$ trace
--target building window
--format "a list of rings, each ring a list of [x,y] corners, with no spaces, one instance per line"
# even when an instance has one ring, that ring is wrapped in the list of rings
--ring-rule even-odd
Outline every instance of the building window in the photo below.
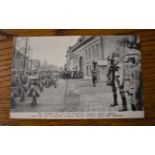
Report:
[[[93,52],[93,56],[95,59],[96,55],[96,52],[93,44],[92,48]]]
[[[92,75],[92,65],[90,65],[90,75]]]
[[[96,50],[97,56],[99,59],[99,46],[100,45],[96,44]]]
[[[91,76],[91,65],[88,66],[89,72],[89,76]]]
[[[96,58],[97,56],[96,46],[94,44],[93,48],[95,55]]]
[[[88,59],[87,48],[85,51],[85,58]]]
[[[89,58],[90,60],[92,55],[91,52],[91,48],[89,48]]]
[[[87,65],[86,67],[86,71],[87,77],[89,74],[89,69]]]

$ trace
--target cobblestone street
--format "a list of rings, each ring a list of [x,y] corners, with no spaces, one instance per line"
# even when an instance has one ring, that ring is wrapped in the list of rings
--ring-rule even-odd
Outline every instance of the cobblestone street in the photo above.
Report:
[[[37,105],[33,107],[30,106],[31,100],[30,98],[26,98],[26,101],[22,102],[18,102],[18,107],[12,110],[14,112],[89,112],[114,111],[118,111],[120,105],[116,107],[110,107],[110,103],[111,105],[113,101],[112,91],[111,93],[111,87],[108,86],[104,83],[98,83],[96,87],[92,87],[91,79],[76,79],[64,80],[60,79],[58,83],[58,87],[56,88],[52,87],[48,88],[44,88],[44,90],[41,94],[41,95],[38,99],[38,105]],[[120,99],[119,97],[118,100],[119,104],[121,104]]]
[[[113,98],[112,94],[111,87],[106,85],[105,83],[98,83],[96,87],[93,87],[91,81],[91,79],[81,79],[79,80],[69,80],[68,86],[67,97],[67,107],[71,107],[70,108],[66,108],[66,111],[74,111],[85,112],[89,112],[114,111],[118,111],[118,110],[120,106],[114,107],[110,107],[110,103],[111,105],[113,102]],[[118,98],[119,105],[121,103],[120,100],[120,98]]]
[[[39,104],[33,107],[29,104],[31,103],[31,99],[30,98],[26,98],[26,101],[23,102],[19,102],[17,108],[12,110],[15,112],[57,112],[59,111],[63,108],[64,104],[64,100],[66,85],[66,81],[60,79],[58,83],[58,87],[56,88],[54,88],[54,86],[48,88],[44,88],[44,91],[41,93],[40,94],[41,96],[37,99]]]

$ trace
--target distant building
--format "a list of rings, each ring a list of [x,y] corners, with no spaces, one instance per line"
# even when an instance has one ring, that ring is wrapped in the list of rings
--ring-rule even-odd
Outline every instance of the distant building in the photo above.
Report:
[[[15,68],[17,70],[25,69],[29,69],[29,58],[25,56],[20,52],[19,51],[15,51],[13,54],[13,68]]]
[[[72,46],[71,48],[70,46],[67,52],[66,57],[67,62],[65,67],[67,71],[68,70],[71,71],[75,69],[75,65],[74,60],[75,60],[75,56],[72,50]]]
[[[57,66],[52,64],[53,65],[48,65],[48,70],[53,71],[59,71],[60,69],[61,68]]]
[[[71,47],[69,49],[67,53],[67,65],[70,70],[72,69],[75,70],[82,72],[83,72],[84,78],[91,78],[92,71],[93,67],[93,61],[96,61],[98,65],[98,78],[101,82],[102,81],[104,80],[102,76],[101,75],[103,74],[106,64],[104,56],[103,45],[103,38],[100,36],[83,36],[81,37],[80,37],[77,43]]]
[[[29,62],[29,68],[30,70],[37,69],[37,70],[40,69],[40,61],[37,59],[30,59]]]

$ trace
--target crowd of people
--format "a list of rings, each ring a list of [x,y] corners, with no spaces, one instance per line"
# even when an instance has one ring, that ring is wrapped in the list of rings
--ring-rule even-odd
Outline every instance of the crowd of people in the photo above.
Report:
[[[79,79],[83,78],[83,72],[77,71],[70,71],[66,70],[60,73],[61,78],[66,79]]]
[[[59,78],[66,79],[78,79],[83,78],[83,74],[81,72],[77,71],[66,71],[68,70],[60,71],[48,71],[50,70],[43,71],[33,70],[29,71],[23,70],[17,70],[13,69],[12,72],[12,86],[11,103],[11,107],[16,109],[17,103],[24,102],[26,98],[31,98],[31,102],[30,105],[32,106],[37,105],[37,98],[40,97],[40,93],[44,91],[44,88],[48,88],[52,86],[54,86],[54,88],[57,88]]]
[[[31,102],[30,105],[32,106],[37,105],[37,98],[40,97],[40,93],[44,91],[44,88],[48,88],[52,86],[54,86],[54,88],[57,88],[58,78],[59,80],[60,73],[56,71],[43,71],[33,70],[29,71],[23,70],[17,70],[13,69],[12,72],[12,87],[11,102],[11,106],[12,108],[16,108],[18,102],[22,102],[25,101],[26,98],[31,98]]]

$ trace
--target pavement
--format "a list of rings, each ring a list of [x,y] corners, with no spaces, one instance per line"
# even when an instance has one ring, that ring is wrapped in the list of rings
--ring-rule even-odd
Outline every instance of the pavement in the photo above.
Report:
[[[99,84],[98,82],[96,87],[93,87],[91,80],[92,79],[81,79],[77,80],[69,80],[68,86],[67,97],[67,103],[70,108],[68,109],[67,107],[66,111],[70,111],[72,112],[76,111],[81,112],[91,112],[116,111],[121,107],[121,100],[119,96],[118,99],[119,106],[115,107],[110,107],[110,106],[113,102],[113,97],[111,87],[106,85],[104,82],[100,83]],[[74,107],[73,105],[74,103]]]
[[[97,83],[97,87],[93,87],[91,80],[92,79],[71,79],[67,80],[59,79],[57,88],[54,88],[54,86],[48,88],[44,88],[44,90],[41,94],[41,95],[38,99],[38,105],[31,107],[30,102],[31,104],[31,98],[25,98],[27,99],[23,102],[19,102],[18,100],[18,106],[14,109],[12,109],[12,112],[89,112],[118,111],[121,105],[121,102],[120,97],[118,98],[119,106],[115,107],[110,107],[110,104],[114,103],[113,102],[113,98],[112,94],[111,87],[106,85],[104,82],[100,83]]]
[[[18,106],[14,109],[11,110],[14,112],[57,112],[61,110],[64,106],[64,100],[66,85],[66,81],[61,79],[58,81],[58,85],[57,88],[54,88],[54,86],[52,86],[48,88],[44,88],[43,92],[40,93],[40,97],[38,99],[37,97],[38,105],[32,107],[30,104],[32,99],[30,98],[25,98],[27,99],[23,102],[17,102]]]

